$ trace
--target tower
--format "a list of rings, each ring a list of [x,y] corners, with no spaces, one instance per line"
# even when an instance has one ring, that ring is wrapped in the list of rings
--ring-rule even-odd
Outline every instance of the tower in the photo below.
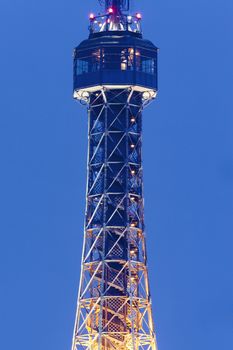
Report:
[[[81,43],[74,51],[74,98],[87,105],[88,113],[88,172],[86,202],[85,228],[77,311],[73,339],[72,350],[139,350],[156,349],[156,343],[152,315],[150,292],[148,278],[146,247],[144,227],[143,181],[142,162],[142,112],[145,106],[157,96],[157,49],[150,41],[143,39],[141,28],[141,14],[129,15],[129,0],[104,0],[105,14],[96,16],[90,13],[89,38]]]

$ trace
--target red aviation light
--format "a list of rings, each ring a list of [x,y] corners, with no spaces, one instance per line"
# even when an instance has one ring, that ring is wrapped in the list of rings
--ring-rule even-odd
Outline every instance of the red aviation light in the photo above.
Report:
[[[90,13],[89,18],[90,20],[94,20],[95,18],[95,17],[94,13]]]
[[[109,8],[108,11],[109,14],[113,14],[114,12],[113,8]]]
[[[138,20],[142,19],[142,14],[140,13],[138,13],[137,12],[136,17]]]

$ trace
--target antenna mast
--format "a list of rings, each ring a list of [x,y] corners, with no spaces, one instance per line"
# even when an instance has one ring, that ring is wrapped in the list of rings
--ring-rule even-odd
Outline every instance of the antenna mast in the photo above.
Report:
[[[99,0],[101,6],[105,6],[105,9],[112,8],[110,7],[114,8],[119,12],[129,11],[129,7],[130,5],[129,1],[131,0]]]

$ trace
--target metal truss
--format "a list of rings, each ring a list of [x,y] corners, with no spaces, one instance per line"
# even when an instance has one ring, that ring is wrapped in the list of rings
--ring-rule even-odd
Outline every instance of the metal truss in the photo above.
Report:
[[[153,322],[148,277],[146,248],[144,230],[144,218],[142,164],[142,110],[147,102],[142,93],[131,88],[125,89],[104,89],[91,93],[88,97],[88,111],[89,129],[87,197],[85,228],[82,262],[77,311],[73,340],[72,350],[105,350],[109,349],[126,350],[156,350],[156,343]]]

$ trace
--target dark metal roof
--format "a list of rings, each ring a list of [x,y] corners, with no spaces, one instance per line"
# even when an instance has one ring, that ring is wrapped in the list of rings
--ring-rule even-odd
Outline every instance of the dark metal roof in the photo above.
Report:
[[[102,35],[94,35],[88,39],[85,40],[80,43],[81,44],[76,47],[76,49],[81,50],[89,49],[97,47],[108,46],[113,46],[111,45],[118,46],[116,45],[129,47],[131,46],[135,47],[139,47],[150,50],[154,50],[153,51],[158,49],[151,41],[144,39],[139,35],[135,35],[135,33],[125,32],[104,32],[102,33],[98,33]]]

